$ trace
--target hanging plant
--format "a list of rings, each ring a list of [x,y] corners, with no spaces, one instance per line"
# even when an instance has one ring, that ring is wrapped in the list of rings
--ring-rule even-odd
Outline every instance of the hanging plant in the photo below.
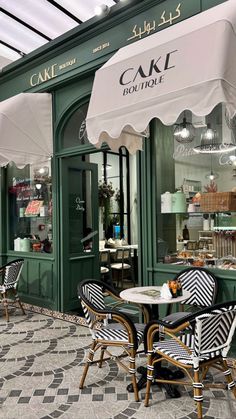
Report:
[[[99,182],[98,189],[99,207],[102,207],[102,221],[105,228],[106,230],[109,225],[111,220],[111,199],[115,193],[113,186],[111,182],[107,183],[100,181]]]

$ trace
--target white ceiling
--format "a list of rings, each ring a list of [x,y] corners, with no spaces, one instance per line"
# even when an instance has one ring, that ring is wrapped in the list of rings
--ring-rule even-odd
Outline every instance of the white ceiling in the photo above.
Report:
[[[14,61],[18,59],[23,55],[27,54],[55,38],[72,29],[91,18],[95,16],[95,7],[99,5],[104,4],[111,7],[120,1],[125,5],[126,0],[0,0],[0,68],[9,63],[7,60]]]

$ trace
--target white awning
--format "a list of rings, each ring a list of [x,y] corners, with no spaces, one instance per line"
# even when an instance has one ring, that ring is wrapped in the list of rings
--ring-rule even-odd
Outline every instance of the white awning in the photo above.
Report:
[[[122,130],[129,131],[131,126],[133,131],[139,133],[145,130],[152,118],[159,118],[165,125],[173,125],[183,110],[189,109],[196,115],[201,116],[209,114],[218,103],[226,103],[231,116],[235,113],[236,105],[236,0],[228,1],[166,29],[120,49],[107,63],[96,72],[87,118],[87,129],[89,141],[98,147],[105,140],[112,149],[126,143],[127,134],[123,139],[119,138]],[[131,152],[141,148],[141,141],[136,139],[136,144],[130,136],[128,147]]]
[[[27,164],[39,163],[45,161],[51,157],[53,153],[52,118],[52,101],[51,94],[47,93],[22,93],[4,101],[0,102],[0,166],[4,166],[12,160],[19,168],[23,167]]]

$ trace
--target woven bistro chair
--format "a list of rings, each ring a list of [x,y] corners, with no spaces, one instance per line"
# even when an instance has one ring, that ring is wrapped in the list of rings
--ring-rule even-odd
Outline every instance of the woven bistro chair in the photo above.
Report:
[[[2,278],[0,288],[0,295],[2,303],[5,309],[6,319],[8,323],[9,319],[8,304],[10,294],[13,294],[14,302],[18,303],[21,309],[23,314],[25,314],[23,306],[17,293],[17,287],[21,272],[23,267],[24,259],[18,259],[12,261],[5,265],[0,268],[0,274]]]
[[[99,255],[100,263],[100,276],[101,280],[105,282],[109,285],[113,286],[111,270],[110,257],[110,251],[108,250],[106,251],[100,251]]]
[[[118,248],[115,255],[115,259],[113,263],[111,263],[112,274],[117,285],[117,287],[124,288],[124,280],[126,279],[130,280],[133,284],[134,287],[135,285],[135,281],[133,267],[131,253],[131,249]]]
[[[166,380],[162,378],[155,378],[155,382],[185,385],[193,386],[194,398],[197,404],[197,410],[198,418],[202,419],[202,405],[203,397],[202,392],[203,388],[225,388],[224,384],[202,384],[209,368],[213,367],[223,372],[228,383],[228,389],[232,390],[236,399],[236,391],[235,384],[227,364],[226,358],[230,348],[236,325],[236,301],[221,303],[199,311],[184,318],[170,324],[161,321],[151,322],[146,326],[144,336],[145,347],[148,354],[147,367],[147,381],[145,402],[145,406],[149,405],[150,386],[153,379],[154,364],[165,360],[183,370],[189,381]],[[176,335],[185,330],[191,325],[193,333],[189,335],[189,344],[185,345]],[[154,343],[154,337],[160,332],[165,335],[165,339]]]
[[[175,276],[174,280],[180,280],[183,289],[191,292],[191,296],[186,300],[180,303],[180,312],[172,313],[164,317],[162,320],[168,322],[172,322],[177,320],[182,319],[191,312],[208,307],[214,304],[216,300],[218,287],[216,277],[212,273],[207,270],[203,268],[187,268],[182,271]],[[186,313],[185,308],[188,308]],[[170,309],[172,306],[170,304]]]
[[[145,326],[143,323],[136,328],[136,326],[127,315],[115,309],[107,308],[104,301],[104,291],[119,302],[125,302],[119,296],[113,288],[101,281],[90,279],[86,279],[81,282],[78,287],[78,293],[88,326],[92,335],[92,342],[88,354],[87,361],[84,368],[83,374],[80,381],[80,388],[83,388],[88,370],[91,365],[99,362],[99,367],[102,367],[103,361],[112,358],[116,360],[120,366],[124,368],[126,372],[131,374],[135,398],[136,402],[139,400],[137,383],[136,378],[136,369],[135,360],[138,349],[143,340],[143,331]],[[146,307],[139,305],[143,312],[145,325],[150,317],[150,314]],[[124,349],[121,355],[115,355],[110,351],[112,347],[120,347]],[[94,360],[94,353],[99,350],[101,351],[99,360]],[[130,358],[127,365],[121,359],[127,356]],[[104,358],[105,353],[109,358]]]

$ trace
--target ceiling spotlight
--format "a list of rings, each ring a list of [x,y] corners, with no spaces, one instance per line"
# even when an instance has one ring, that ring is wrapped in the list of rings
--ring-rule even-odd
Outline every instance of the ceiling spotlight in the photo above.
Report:
[[[183,122],[179,124],[175,124],[175,127],[173,135],[176,140],[177,141],[181,143],[188,143],[192,142],[195,136],[195,129],[193,125],[187,121],[185,117],[183,119]]]
[[[103,14],[104,16],[104,14],[108,14],[109,10],[109,7],[107,5],[103,4],[96,6],[94,10],[95,14],[99,16]]]

